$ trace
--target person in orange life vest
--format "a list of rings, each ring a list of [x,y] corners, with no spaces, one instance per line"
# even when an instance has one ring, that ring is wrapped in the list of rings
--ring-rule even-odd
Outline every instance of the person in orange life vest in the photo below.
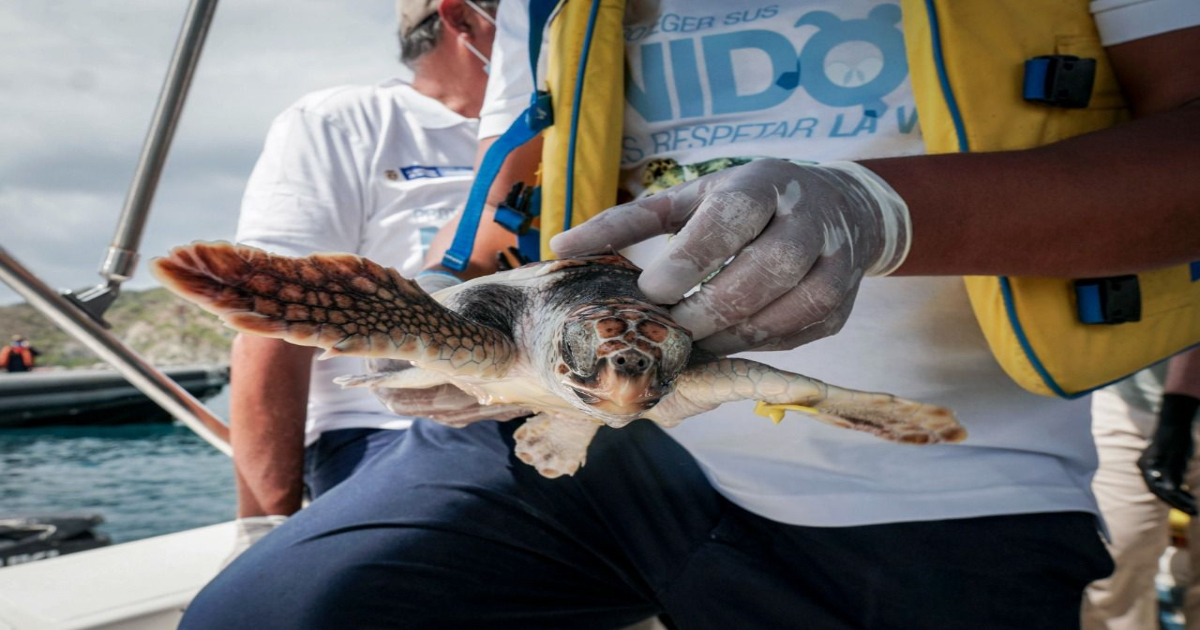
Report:
[[[13,373],[31,371],[35,363],[35,357],[41,354],[34,348],[20,334],[14,334],[11,343],[0,350],[0,366],[4,366],[7,372]]]

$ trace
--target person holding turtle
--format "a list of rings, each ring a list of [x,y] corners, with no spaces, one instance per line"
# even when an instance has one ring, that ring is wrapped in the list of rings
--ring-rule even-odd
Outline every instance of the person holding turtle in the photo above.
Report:
[[[306,95],[275,119],[245,192],[236,240],[279,253],[298,255],[324,251],[345,251],[366,254],[413,275],[420,270],[431,235],[463,204],[471,180],[479,110],[486,77],[478,56],[490,50],[496,0],[397,0],[401,58],[413,71],[412,81],[393,79],[373,86],[343,86]],[[305,487],[312,498],[323,494],[400,438],[412,419],[394,415],[365,390],[342,390],[331,381],[336,376],[362,370],[358,360],[345,358],[315,363],[312,350],[275,340],[241,335],[234,340],[231,364],[231,432],[238,491],[238,540],[231,559],[300,509]]]
[[[459,430],[418,420],[401,444],[251,550],[254,569],[220,575],[191,605],[182,627],[616,628],[661,613],[678,628],[1078,628],[1084,588],[1112,571],[1090,482],[1097,465],[1086,398],[1065,400],[1034,395],[1010,380],[991,354],[959,277],[967,274],[1106,278],[1200,259],[1200,178],[1200,6],[1170,0],[1003,3],[827,1],[730,3],[630,0],[620,40],[626,69],[619,179],[627,200],[548,242],[558,258],[622,249],[644,269],[637,284],[649,302],[664,305],[708,353],[744,357],[858,389],[886,392],[953,410],[969,434],[962,443],[906,448],[807,420],[772,424],[736,402],[696,416],[665,432],[648,421],[596,433],[584,466],[572,476],[547,480],[512,454],[514,423],[478,422]],[[535,86],[527,2],[502,4],[480,131],[482,157],[529,107]],[[511,153],[490,189],[492,206],[506,199],[514,183],[534,184],[541,150],[536,140]],[[1024,96],[1017,70],[1032,60],[1031,89],[1050,63],[1072,78],[1082,57],[1095,61],[1084,99],[1074,86]],[[484,215],[466,275],[490,274],[516,238]],[[1096,131],[1068,138],[1076,122]],[[449,227],[437,241],[445,249],[455,233]],[[645,176],[650,163],[667,178]]]

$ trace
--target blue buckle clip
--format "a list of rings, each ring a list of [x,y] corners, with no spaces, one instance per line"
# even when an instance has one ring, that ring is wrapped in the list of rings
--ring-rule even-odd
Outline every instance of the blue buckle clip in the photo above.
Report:
[[[1136,275],[1121,276],[1091,279],[1075,280],[1074,284],[1077,300],[1079,322],[1086,324],[1116,324],[1141,321],[1141,301],[1139,281]]]
[[[1082,58],[1066,55],[1049,55],[1036,57],[1026,61],[1022,96],[1026,100],[1047,105],[1068,108],[1086,108],[1090,100],[1096,72],[1096,60],[1091,58]]]

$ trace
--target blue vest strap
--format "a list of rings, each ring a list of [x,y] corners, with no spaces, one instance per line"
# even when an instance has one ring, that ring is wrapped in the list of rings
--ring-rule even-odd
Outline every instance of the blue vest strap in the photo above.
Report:
[[[457,272],[465,271],[472,251],[488,193],[499,170],[510,153],[536,136],[545,128],[553,123],[552,110],[549,93],[537,91],[537,68],[545,25],[561,0],[529,0],[529,54],[535,91],[531,98],[531,104],[497,140],[489,149],[479,167],[452,244],[443,257],[442,265]]]
[[[488,193],[495,178],[509,153],[527,142],[552,123],[552,110],[549,105],[549,93],[536,93],[533,102],[489,149],[481,163],[469,193],[468,200],[451,246],[444,255],[442,265],[459,273],[466,269],[474,244],[476,235]]]

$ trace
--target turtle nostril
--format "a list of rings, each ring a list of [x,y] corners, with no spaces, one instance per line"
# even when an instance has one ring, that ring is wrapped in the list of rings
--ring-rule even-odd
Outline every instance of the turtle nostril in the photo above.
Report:
[[[646,355],[634,350],[626,350],[620,354],[611,358],[612,364],[620,374],[635,375],[641,374],[650,369],[652,362]]]

